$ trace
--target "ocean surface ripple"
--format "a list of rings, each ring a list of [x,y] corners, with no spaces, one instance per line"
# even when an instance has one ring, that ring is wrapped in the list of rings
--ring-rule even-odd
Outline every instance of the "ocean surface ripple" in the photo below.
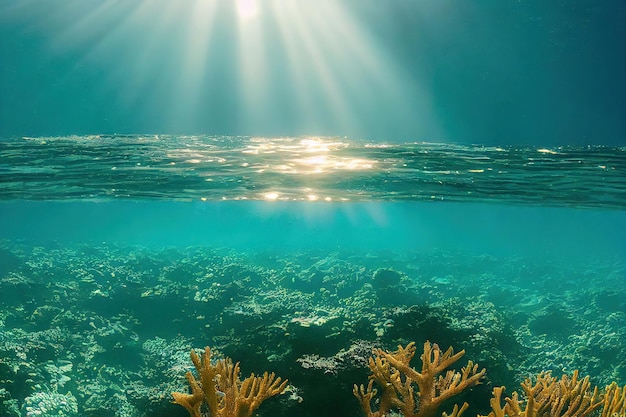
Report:
[[[149,135],[94,135],[88,136],[36,137],[9,138],[0,140],[0,200],[118,199],[215,200],[344,201],[469,201],[576,207],[626,208],[626,148],[597,146],[544,148],[507,146],[495,147],[441,143],[376,144],[333,137],[262,138],[254,137]]]

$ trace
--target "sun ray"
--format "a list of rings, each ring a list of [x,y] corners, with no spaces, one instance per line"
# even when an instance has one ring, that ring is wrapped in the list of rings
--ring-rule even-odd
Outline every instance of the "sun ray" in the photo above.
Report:
[[[334,31],[333,27],[323,20],[318,7],[311,7],[301,2],[291,2],[279,4],[274,2],[273,12],[287,49],[288,59],[293,73],[303,75],[296,75],[297,82],[293,89],[298,96],[298,102],[306,103],[303,112],[314,117],[321,114],[321,120],[331,118],[338,125],[348,126],[354,119],[341,85],[342,81],[340,74],[337,70],[338,62],[333,63],[327,57],[328,52],[334,47],[327,37],[320,37],[324,31]],[[314,89],[320,85],[323,96],[321,104],[316,98],[319,92]]]
[[[128,110],[138,107],[145,108],[144,101],[147,93],[154,90],[155,80],[163,74],[153,71],[154,64],[163,61],[158,56],[163,53],[163,34],[178,18],[177,14],[178,8],[171,4],[166,8],[161,8],[151,2],[145,0],[138,2],[126,2],[119,0],[106,0],[98,7],[76,19],[68,22],[67,28],[50,41],[50,52],[58,56],[77,54],[73,67],[65,74],[65,79],[71,79],[85,67],[97,68],[106,66],[109,70],[102,75],[101,82],[93,87],[94,91],[108,89],[113,90],[117,96],[119,105]],[[60,9],[69,12],[65,19],[70,19],[73,1]]]
[[[71,7],[59,8],[56,12],[64,14],[64,20],[68,23],[60,33],[60,34],[51,40],[51,52],[58,54],[66,53],[69,50],[74,50],[82,48],[85,44],[97,45],[106,37],[115,32],[128,16],[131,15],[140,4],[131,2],[124,2],[120,0],[106,0],[93,7],[85,8],[84,13],[77,12],[77,8],[85,7],[85,5],[75,4]],[[75,13],[73,18],[71,13]]]
[[[178,79],[174,82],[176,86],[168,115],[171,125],[177,125],[182,119],[190,125],[199,115],[198,108],[202,96],[205,79],[210,70],[210,58],[214,53],[212,41],[215,30],[215,22],[219,11],[217,1],[195,0],[186,12],[185,21],[190,23],[186,25],[183,37],[183,47],[181,60],[177,64]]]
[[[259,14],[259,9],[258,0],[236,0],[237,13],[241,21],[246,21],[254,18]]]
[[[78,0],[69,0],[61,6],[51,7],[48,19],[41,15],[37,25],[52,33],[49,52],[61,57],[68,69],[66,82],[89,68],[89,75],[98,83],[92,87],[115,97],[116,112],[137,112],[137,120],[159,117],[160,124],[176,131],[197,126],[213,127],[202,120],[207,116],[221,117],[237,130],[220,132],[235,134],[310,134],[363,136],[371,126],[416,126],[420,124],[437,124],[427,86],[423,85],[424,74],[410,74],[392,56],[378,34],[369,27],[363,13],[356,13],[357,5],[331,0],[306,1],[302,0],[190,0],[182,2],[103,0],[90,8]],[[35,8],[35,2],[24,0],[12,13]]]
[[[239,89],[238,93],[243,111],[244,120],[252,126],[260,127],[267,118],[271,117],[271,111],[268,107],[269,87],[270,81],[267,70],[268,66],[266,40],[261,19],[253,19],[258,13],[256,0],[240,0],[237,4],[239,20],[237,25],[238,53]]]

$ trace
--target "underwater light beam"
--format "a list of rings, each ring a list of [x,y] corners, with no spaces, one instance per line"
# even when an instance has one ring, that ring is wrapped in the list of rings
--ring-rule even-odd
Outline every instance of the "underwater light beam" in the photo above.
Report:
[[[244,21],[251,19],[257,16],[259,11],[258,6],[258,0],[237,0],[236,3],[237,13],[240,19]]]
[[[360,19],[355,10],[342,2],[331,0],[268,0],[260,3],[256,0],[238,0],[236,4],[239,17],[238,71],[240,75],[240,97],[246,121],[254,131],[260,126],[285,125],[297,126],[296,134],[311,134],[361,136],[371,134],[369,127],[376,126],[390,133],[400,125],[404,131],[441,131],[430,91],[422,76],[405,68],[397,56],[391,55],[389,45],[371,29],[368,21]],[[262,10],[263,15],[249,20]]]
[[[41,18],[42,33],[51,32],[49,47],[53,54],[75,64],[66,77],[70,85],[75,74],[86,73],[103,81],[96,86],[100,95],[111,97],[119,111],[131,111],[148,125],[158,117],[166,122],[158,125],[174,131],[197,126],[203,129],[214,129],[226,120],[237,129],[223,132],[233,134],[362,136],[386,134],[402,124],[406,130],[436,123],[430,97],[421,76],[408,72],[371,28],[352,7],[335,0],[238,0],[227,2],[215,0],[190,0],[183,2],[104,0],[91,10],[78,0],[68,0],[59,13]],[[235,17],[236,25],[230,24],[229,17]]]
[[[181,59],[177,70],[178,76],[175,87],[174,97],[168,114],[170,118],[169,123],[174,126],[183,121],[188,125],[192,125],[194,120],[199,117],[200,104],[203,93],[203,83],[210,73],[208,66],[209,58],[216,46],[212,43],[215,30],[215,20],[218,13],[218,3],[214,1],[196,0],[188,9],[185,18],[189,22],[183,35],[184,46]]]

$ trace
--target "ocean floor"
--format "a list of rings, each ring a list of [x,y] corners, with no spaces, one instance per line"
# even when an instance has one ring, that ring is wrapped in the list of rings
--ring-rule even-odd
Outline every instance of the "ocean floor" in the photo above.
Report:
[[[288,392],[265,401],[257,413],[262,416],[362,416],[357,399],[352,394],[353,384],[367,383],[367,363],[372,347],[395,349],[398,344],[431,342],[467,351],[459,366],[471,360],[488,370],[485,382],[464,395],[471,407],[465,415],[487,414],[492,386],[505,385],[510,394],[524,378],[547,369],[557,376],[578,369],[600,387],[613,381],[626,384],[626,289],[624,260],[604,261],[581,268],[555,261],[470,255],[443,251],[404,253],[387,252],[271,251],[244,252],[200,246],[172,249],[152,249],[136,246],[107,245],[41,246],[2,240],[0,244],[0,416],[166,417],[189,415],[185,409],[172,403],[172,391],[187,392],[185,372],[193,368],[188,351],[208,347],[241,363],[242,376],[270,371],[289,380]]]

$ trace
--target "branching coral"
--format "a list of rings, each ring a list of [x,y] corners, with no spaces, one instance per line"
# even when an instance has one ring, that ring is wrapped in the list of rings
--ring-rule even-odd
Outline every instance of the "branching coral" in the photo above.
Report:
[[[548,372],[540,373],[534,383],[528,377],[521,385],[524,391],[526,400],[520,400],[517,391],[504,399],[505,403],[502,407],[502,395],[505,387],[494,387],[491,403],[492,410],[487,417],[586,417],[592,415],[597,409],[602,409],[601,417],[624,417],[626,413],[626,388],[621,388],[615,383],[608,386],[604,393],[600,393],[597,387],[591,387],[588,376],[579,381],[578,377],[577,369],[570,378],[564,374],[560,380],[554,377]]]
[[[205,403],[211,417],[250,417],[263,401],[268,398],[283,392],[287,384],[287,380],[283,381],[273,373],[266,372],[261,376],[252,375],[241,381],[239,363],[234,364],[229,358],[216,361],[215,365],[211,364],[211,350],[207,346],[201,358],[192,349],[191,358],[200,378],[199,383],[190,371],[185,374],[191,389],[191,394],[172,392],[174,402],[186,408],[191,417],[202,417],[201,407]]]
[[[485,368],[479,371],[477,366],[470,361],[460,372],[449,370],[443,376],[441,373],[460,359],[465,354],[463,350],[455,354],[451,347],[443,354],[438,346],[427,341],[424,345],[424,352],[421,356],[422,368],[420,373],[409,365],[416,351],[415,344],[410,342],[404,349],[401,345],[396,352],[387,352],[381,349],[373,349],[374,356],[369,359],[369,367],[372,373],[367,387],[354,385],[353,393],[358,398],[367,417],[381,417],[389,415],[390,410],[398,409],[404,417],[434,417],[443,402],[469,388],[480,383],[485,374]],[[372,386],[374,382],[382,388],[382,394],[376,411],[372,410],[372,400],[377,396],[377,389]],[[450,417],[459,417],[467,407],[465,403],[461,408],[456,405]]]
[[[614,382],[606,387],[606,391],[604,398],[601,417],[626,417],[626,385],[622,387],[619,386]]]

